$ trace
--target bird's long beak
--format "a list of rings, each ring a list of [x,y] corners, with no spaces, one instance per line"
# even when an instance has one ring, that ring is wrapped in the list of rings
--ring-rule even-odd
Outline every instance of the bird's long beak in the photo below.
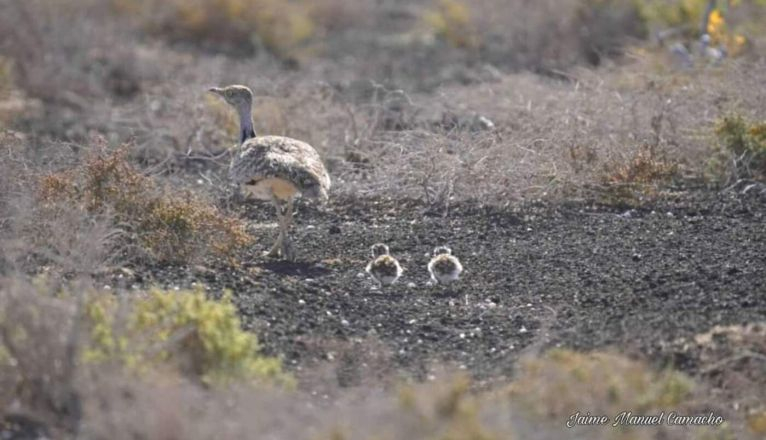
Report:
[[[210,93],[217,94],[215,95],[223,96],[223,89],[216,87],[212,87],[207,90]]]

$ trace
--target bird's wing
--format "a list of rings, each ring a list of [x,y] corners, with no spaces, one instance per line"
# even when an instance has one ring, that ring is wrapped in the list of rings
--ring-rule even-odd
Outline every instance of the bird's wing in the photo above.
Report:
[[[329,176],[317,152],[309,145],[301,141],[289,138],[276,136],[265,136],[250,139],[241,146],[237,156],[233,159],[229,171],[229,177],[235,182],[241,184],[255,182],[270,178],[278,178],[286,180],[292,183],[302,192],[307,192],[311,195],[322,195],[326,197],[326,193],[330,186]]]

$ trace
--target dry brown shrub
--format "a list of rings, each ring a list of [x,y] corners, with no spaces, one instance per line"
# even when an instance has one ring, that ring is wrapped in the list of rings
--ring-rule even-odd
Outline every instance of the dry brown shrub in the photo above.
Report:
[[[121,261],[124,240],[111,212],[106,211],[96,214],[89,212],[82,206],[70,203],[40,204],[37,192],[37,180],[49,161],[59,164],[66,164],[69,160],[61,145],[41,151],[34,149],[27,138],[13,133],[0,134],[0,146],[2,153],[0,164],[0,272],[46,273],[70,276],[80,274],[96,274]],[[68,178],[50,180],[50,185],[61,190],[63,195],[70,196],[74,194],[70,189]]]
[[[122,148],[111,153],[102,149],[91,154],[79,168],[41,177],[40,183],[40,198],[44,204],[54,206],[60,202],[80,204],[91,213],[113,212],[118,223],[134,235],[151,256],[162,261],[182,262],[202,258],[208,255],[231,258],[242,248],[252,243],[252,238],[246,233],[244,224],[238,219],[224,215],[214,206],[189,192],[172,193],[170,188],[162,187],[155,180],[140,173],[126,160],[127,150]]]
[[[81,335],[76,316],[76,303],[66,301],[39,293],[47,290],[48,286],[32,286],[17,279],[1,278],[0,283],[0,382],[5,391],[0,398],[0,413],[21,412],[54,426],[62,426],[69,430],[75,429],[81,415],[81,401],[74,382],[78,368],[78,343]]]
[[[675,356],[693,364],[696,373],[710,383],[716,398],[733,402],[732,406],[746,420],[748,429],[757,436],[766,435],[766,374],[766,323],[758,322],[741,325],[717,325],[705,332],[697,334],[692,337],[677,340],[671,346]]]
[[[615,163],[607,166],[603,178],[604,192],[601,200],[609,204],[632,204],[647,198],[656,196],[660,190],[674,179],[679,176],[679,165],[657,155],[651,146],[643,146],[625,163]]]

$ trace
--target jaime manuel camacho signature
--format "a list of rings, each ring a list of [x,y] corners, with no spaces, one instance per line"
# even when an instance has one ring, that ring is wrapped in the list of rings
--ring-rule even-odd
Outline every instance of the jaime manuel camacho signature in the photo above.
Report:
[[[662,425],[671,426],[719,426],[724,423],[725,419],[721,416],[711,412],[707,414],[693,415],[682,415],[672,411],[667,413],[663,411],[655,414],[649,414],[643,415],[635,414],[630,411],[623,411],[613,417],[602,415],[591,415],[590,412],[583,414],[579,411],[571,414],[565,425],[569,428],[577,426],[610,426],[614,427],[621,426],[658,426]]]

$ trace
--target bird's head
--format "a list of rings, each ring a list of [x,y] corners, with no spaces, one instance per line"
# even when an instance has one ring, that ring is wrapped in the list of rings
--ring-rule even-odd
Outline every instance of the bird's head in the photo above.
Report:
[[[207,91],[219,96],[230,105],[235,108],[240,118],[240,140],[239,144],[241,145],[249,139],[254,138],[256,135],[252,120],[251,111],[253,96],[252,92],[248,87],[241,85],[232,85],[221,88],[213,87]]]
[[[243,109],[247,109],[249,110],[252,104],[253,94],[249,87],[241,85],[231,85],[222,88],[214,87],[208,89],[208,92],[215,94],[224,99],[224,101],[238,110]]]
[[[443,255],[444,254],[451,255],[452,252],[450,248],[446,246],[440,246],[435,248],[433,252],[433,256]]]
[[[371,250],[373,258],[376,258],[380,256],[389,254],[389,250],[388,246],[382,243],[377,243],[371,246]]]

